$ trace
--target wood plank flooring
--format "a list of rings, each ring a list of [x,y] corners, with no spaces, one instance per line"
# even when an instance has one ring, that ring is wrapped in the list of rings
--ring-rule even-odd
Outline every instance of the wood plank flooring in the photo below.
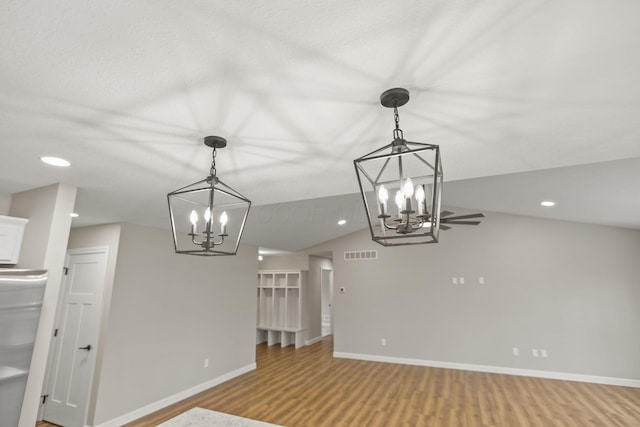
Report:
[[[127,426],[152,427],[195,406],[291,427],[375,427],[416,426],[445,427],[531,427],[640,426],[640,389],[565,381],[422,367],[332,358],[333,344],[330,336],[320,342],[297,350],[293,348],[268,347],[264,344],[257,345],[257,369],[129,424]]]

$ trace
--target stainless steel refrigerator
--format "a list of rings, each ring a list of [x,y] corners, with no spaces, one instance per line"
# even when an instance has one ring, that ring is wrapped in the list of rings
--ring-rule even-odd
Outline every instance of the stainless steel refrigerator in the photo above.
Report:
[[[14,427],[18,425],[37,330],[40,317],[47,274],[45,270],[0,269],[0,427]]]

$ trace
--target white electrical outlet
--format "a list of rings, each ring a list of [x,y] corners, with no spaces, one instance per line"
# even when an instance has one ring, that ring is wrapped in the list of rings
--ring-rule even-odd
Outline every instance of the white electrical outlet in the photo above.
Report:
[[[386,346],[387,344],[387,342],[385,338],[382,338],[381,340],[381,344],[382,346]]]
[[[548,356],[547,350],[545,349],[541,349],[540,352],[542,358],[547,358]]]
[[[479,277],[478,282],[478,283],[482,285],[485,284],[485,280],[484,277]]]
[[[457,283],[458,285],[458,279],[457,277],[453,277],[452,280],[452,284],[456,285]]]
[[[460,277],[459,279],[459,283],[462,284],[466,283],[465,282],[464,277]]]
[[[204,368],[208,368],[209,366],[209,360],[210,359],[206,358],[204,360]]]
[[[519,349],[517,347],[513,347],[512,350],[513,357],[514,356],[519,356]]]
[[[538,349],[532,349],[532,353],[533,357],[537,358],[539,357],[539,353]]]

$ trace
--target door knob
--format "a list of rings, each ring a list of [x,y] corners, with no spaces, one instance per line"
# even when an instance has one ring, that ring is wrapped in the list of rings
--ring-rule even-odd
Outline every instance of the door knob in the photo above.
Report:
[[[83,350],[90,351],[91,349],[91,345],[86,345],[88,346],[78,348],[78,349]]]

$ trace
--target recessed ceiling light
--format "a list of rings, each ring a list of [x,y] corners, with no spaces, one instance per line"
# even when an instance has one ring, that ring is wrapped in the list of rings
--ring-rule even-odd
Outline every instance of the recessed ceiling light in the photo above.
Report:
[[[80,214],[73,212],[69,215],[73,218],[76,218],[80,216],[78,215]]]
[[[338,225],[342,225],[346,224],[347,221],[343,219],[338,221]]]
[[[551,201],[542,201],[540,204],[545,207],[550,207],[555,206],[555,202]]]
[[[70,162],[64,159],[59,158],[55,157],[46,156],[39,158],[45,163],[54,166],[62,167],[66,167],[70,166]]]
[[[258,258],[259,261],[262,261],[263,260],[263,256],[261,255],[259,255]]]

